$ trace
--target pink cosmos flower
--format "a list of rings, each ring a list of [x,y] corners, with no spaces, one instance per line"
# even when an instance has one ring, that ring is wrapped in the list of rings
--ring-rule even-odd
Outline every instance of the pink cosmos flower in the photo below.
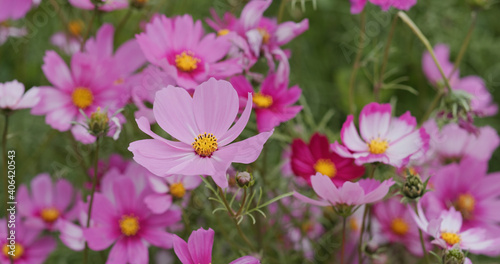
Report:
[[[115,52],[113,52],[114,42],[114,27],[110,24],[104,24],[98,31],[95,38],[88,39],[85,45],[85,53],[95,57],[98,60],[108,60],[112,63],[111,67],[117,73],[118,77],[114,82],[115,85],[120,86],[126,86],[124,88],[128,88],[129,79],[136,70],[146,63],[146,59],[143,54],[137,41],[134,39],[129,40],[121,45]]]
[[[21,216],[26,217],[25,225],[38,229],[57,230],[57,222],[62,220],[71,221],[76,218],[78,208],[72,205],[78,202],[78,196],[70,182],[64,179],[60,179],[53,183],[49,174],[39,174],[30,182],[31,194],[26,185],[21,185],[17,192],[17,202],[24,204],[18,208],[18,212]]]
[[[431,218],[437,218],[442,211],[453,207],[462,214],[463,224],[463,228],[467,229],[476,227],[486,229],[490,233],[500,234],[500,229],[498,225],[500,222],[500,216],[497,211],[500,206],[498,190],[500,187],[500,173],[495,173],[487,174],[487,161],[479,161],[472,158],[467,158],[456,164],[451,164],[436,171],[430,182],[433,187],[433,191],[428,193],[424,196],[422,201],[425,205],[427,215]]]
[[[192,232],[187,243],[181,238],[175,235],[174,234],[173,241],[174,250],[179,260],[184,264],[208,264],[212,263],[212,250],[214,239],[214,232],[210,227],[207,231],[201,228]],[[244,256],[233,261],[229,264],[258,264],[261,262],[259,260],[253,257],[249,256]]]
[[[269,131],[280,124],[294,118],[301,110],[303,106],[291,106],[300,99],[301,90],[298,86],[294,86],[288,89],[288,76],[285,78],[279,78],[271,72],[262,84],[259,92],[254,92],[253,88],[249,81],[242,75],[233,77],[229,80],[238,93],[240,100],[240,109],[244,108],[247,99],[248,93],[252,93],[253,105],[256,114],[257,126],[259,132]]]
[[[46,115],[46,121],[51,127],[60,131],[66,131],[70,129],[75,138],[83,143],[91,143],[95,141],[95,137],[91,135],[81,125],[73,125],[72,122],[84,123],[85,117],[78,111],[81,110],[88,116],[98,108],[107,109],[109,113],[114,113],[125,104],[128,95],[124,95],[119,86],[115,85],[115,81],[119,79],[120,75],[113,68],[114,64],[112,60],[101,59],[81,53],[74,54],[71,60],[71,70],[67,67],[65,63],[59,55],[53,51],[48,51],[44,58],[44,64],[42,68],[47,78],[54,86],[39,86],[41,98],[39,103],[32,109],[31,113],[37,115]],[[125,121],[122,115],[117,115],[121,122]]]
[[[16,20],[17,19],[23,18],[33,5],[33,0],[21,0],[11,1],[3,0],[1,1],[0,2],[0,22],[10,19]]]
[[[387,11],[392,7],[393,7],[400,10],[408,10],[412,7],[417,3],[417,0],[369,0],[371,3],[380,6],[383,11]],[[350,0],[351,6],[351,13],[353,14],[357,14],[361,13],[362,10],[363,12],[364,7],[366,4],[367,0]]]
[[[64,32],[58,32],[51,36],[50,40],[51,44],[57,47],[70,56],[80,51],[81,47],[81,43],[80,39],[72,35],[70,35]]]
[[[135,118],[146,117],[151,124],[156,123],[154,116],[153,110],[151,106],[153,104],[156,92],[170,85],[176,85],[175,72],[165,72],[162,67],[158,67],[153,65],[148,65],[143,71],[129,78],[128,83],[130,87],[132,100],[134,104],[139,108],[134,114]]]
[[[373,179],[363,179],[355,183],[347,181],[340,187],[336,187],[328,176],[317,173],[316,175],[311,177],[311,183],[313,188],[316,193],[322,200],[320,201],[311,199],[296,192],[293,195],[304,202],[319,206],[335,206],[340,205],[357,206],[377,202],[383,199],[389,191],[389,188],[395,183],[391,179],[383,181],[382,183]]]
[[[127,0],[102,0],[103,3],[99,8],[100,11],[108,12],[116,10],[123,9],[127,8],[129,5],[129,1]],[[95,7],[91,0],[69,0],[70,4],[80,9],[93,10]]]
[[[6,239],[10,236],[7,230],[7,223],[5,219],[0,219],[0,247],[3,249],[0,253],[0,264],[9,264],[11,263],[9,251],[12,251],[15,256],[13,258],[15,264],[40,264],[45,263],[45,261],[52,251],[56,249],[57,243],[51,236],[41,236],[41,230],[28,227],[21,221],[18,218],[15,223],[15,231],[14,240]],[[9,243],[12,241],[16,241],[13,245]]]
[[[158,66],[162,66],[163,62],[176,73],[175,77],[179,86],[188,89],[193,88],[212,77],[218,79],[222,79],[241,72],[242,70],[237,58],[221,61],[229,51],[232,44],[225,39],[217,37],[213,33],[203,36],[204,32],[201,21],[194,22],[190,15],[179,16],[171,19],[163,15],[154,17],[150,23],[146,25],[146,32],[136,36],[138,42],[142,50],[148,61]]]
[[[449,58],[449,47],[444,44],[439,44],[434,47],[434,52],[442,68],[444,73],[448,78],[452,89],[466,92],[472,96],[471,103],[472,112],[480,116],[490,116],[495,115],[498,111],[498,105],[494,103],[493,98],[486,86],[482,78],[475,76],[467,76],[463,78],[460,78],[458,68],[451,77],[450,75],[453,71],[454,65]],[[425,52],[422,59],[422,66],[425,75],[433,85],[443,85],[442,77],[429,52]]]
[[[386,104],[370,103],[364,107],[360,114],[359,121],[359,125],[362,139],[360,138],[353,121],[353,116],[349,115],[341,130],[341,137],[344,147],[335,141],[331,146],[334,151],[341,156],[355,159],[356,164],[360,165],[366,163],[380,162],[397,167],[401,167],[407,163],[412,155],[420,151],[427,151],[429,143],[429,136],[423,128],[416,129],[416,119],[411,115],[409,111],[398,118],[391,117],[392,108],[390,104]]]
[[[124,174],[131,161],[123,159],[119,154],[111,154],[106,161],[102,160],[98,160],[97,181],[96,190],[99,191],[100,189],[101,181],[105,174],[114,169],[116,169],[119,174]],[[84,187],[90,190],[92,188],[94,173],[94,168],[90,168],[87,172],[91,180],[85,183]]]
[[[148,180],[150,187],[154,193],[146,196],[144,202],[153,213],[163,213],[172,205],[173,199],[182,199],[186,195],[186,191],[192,190],[198,187],[202,181],[199,176],[191,176],[175,175],[164,178],[159,177],[155,175],[149,175]]]
[[[239,106],[237,93],[229,82],[211,79],[197,87],[192,98],[185,89],[170,86],[156,93],[153,109],[156,120],[162,129],[179,141],[171,141],[160,137],[151,131],[147,118],[136,119],[139,128],[154,139],[139,140],[131,143],[129,149],[134,155],[134,160],[156,175],[163,177],[175,174],[190,175],[210,175],[220,188],[226,188],[228,184],[226,172],[232,162],[248,164],[256,160],[260,153],[264,144],[274,131],[264,132],[245,140],[230,144],[243,130],[250,116],[252,105],[252,95],[249,94],[245,109],[236,123],[231,127],[237,115]]]
[[[27,35],[27,30],[25,27],[21,28],[13,27],[14,26],[5,25],[0,23],[0,45],[6,42],[9,37],[22,37],[26,35]]]
[[[393,198],[374,205],[374,215],[379,224],[382,231],[380,235],[385,236],[390,243],[400,243],[404,244],[406,249],[407,249],[413,254],[417,256],[423,256],[422,247],[420,241],[419,230],[414,221],[411,215],[408,211],[410,209],[399,201],[399,198]],[[427,243],[426,248],[430,249],[432,247]]]
[[[367,0],[350,0],[351,7],[350,12],[353,14],[358,14],[362,12],[366,4]]]
[[[163,248],[172,248],[172,234],[165,232],[165,227],[169,226],[177,222],[181,219],[181,214],[180,210],[170,210],[161,215],[152,214],[143,202],[143,198],[146,192],[137,193],[133,182],[130,178],[124,177],[113,180],[113,193],[112,200],[100,193],[95,193],[92,215],[92,227],[85,229],[83,233],[90,249],[95,250],[103,250],[107,248],[115,242],[109,254],[107,263],[133,263],[144,264],[148,263],[148,244]]]
[[[498,239],[492,239],[488,235],[485,229],[479,228],[471,228],[464,231],[462,224],[462,214],[453,207],[440,213],[439,217],[430,221],[429,222],[424,214],[421,203],[418,203],[418,215],[412,210],[408,210],[421,230],[434,237],[433,244],[445,249],[450,249],[457,245],[462,249],[475,254],[493,254],[498,253]]]
[[[294,139],[292,146],[291,165],[295,175],[299,176],[311,184],[310,178],[317,173],[328,176],[336,186],[341,186],[344,182],[353,180],[359,178],[364,174],[365,170],[364,166],[358,166],[354,164],[354,159],[341,157],[330,149],[330,144],[327,137],[316,132],[311,138],[308,146],[302,139]]]
[[[433,120],[428,120],[423,126],[427,131],[431,131],[430,136],[430,147],[427,155],[423,158],[426,162],[438,167],[454,162],[460,162],[463,158],[471,157],[480,161],[486,161],[490,159],[495,150],[500,144],[500,138],[497,133],[496,130],[489,126],[479,127],[477,135],[471,133],[459,127],[459,125],[452,123],[445,125],[440,131],[435,121]]]
[[[272,56],[277,50],[281,51],[281,47],[297,36],[301,34],[309,28],[308,19],[304,19],[299,23],[289,21],[280,24],[274,19],[263,17],[263,13],[271,4],[273,0],[252,0],[243,9],[239,19],[237,20],[231,15],[224,15],[224,20],[221,20],[213,11],[214,21],[207,19],[207,23],[221,34],[234,31],[239,35],[247,40],[250,49],[254,57],[258,58],[262,49],[269,63],[272,63]]]
[[[37,88],[33,88],[24,94],[25,90],[24,84],[20,83],[16,80],[13,81],[4,83],[0,83],[0,108],[3,109],[15,110],[22,109],[31,108],[37,104],[40,99],[39,92]]]

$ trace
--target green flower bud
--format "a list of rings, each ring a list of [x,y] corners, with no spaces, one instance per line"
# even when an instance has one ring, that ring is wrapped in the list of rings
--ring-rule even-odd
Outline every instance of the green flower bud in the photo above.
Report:
[[[443,257],[443,264],[464,264],[466,259],[466,257],[462,250],[458,247],[454,247],[454,248],[447,250]]]
[[[89,120],[88,121],[88,129],[89,133],[97,137],[105,135],[108,132],[109,128],[109,118],[107,112],[101,112],[101,110],[99,106],[96,111],[92,113]]]
[[[422,181],[420,177],[420,176],[411,174],[407,176],[406,181],[403,186],[402,192],[404,196],[408,198],[409,199],[416,199],[422,196],[425,192],[425,185]]]

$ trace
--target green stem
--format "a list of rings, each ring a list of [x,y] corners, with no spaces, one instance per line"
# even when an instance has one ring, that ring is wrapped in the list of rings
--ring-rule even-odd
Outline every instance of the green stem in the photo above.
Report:
[[[94,174],[92,188],[91,190],[91,194],[87,216],[86,228],[89,228],[91,219],[92,208],[93,204],[95,191],[97,183],[98,177],[98,167],[99,149],[99,145],[100,137],[96,137],[96,147],[94,165]],[[89,250],[87,242],[85,243],[84,256],[84,264],[86,264],[88,260],[88,252]]]
[[[360,264],[364,263],[362,261],[362,254],[363,236],[366,226],[366,219],[369,209],[369,205],[365,205],[364,213],[363,214],[362,219],[362,223],[359,237],[358,254],[358,263]]]
[[[233,221],[236,227],[239,234],[252,251],[255,251],[255,249],[251,242],[250,241],[243,232],[237,221],[234,213],[232,209],[229,205],[227,201],[224,193],[220,187],[218,187],[219,192],[225,207],[226,207],[227,210],[229,215]]]
[[[245,205],[247,196],[247,188],[244,188],[244,192],[242,201],[241,205],[239,209],[235,215],[237,218],[240,215]]]
[[[87,25],[87,30],[82,40],[81,45],[80,51],[82,52],[84,51],[86,42],[89,37],[95,18],[96,17],[98,12],[99,12],[98,7],[99,6],[95,5],[94,11],[89,22],[88,27]]]
[[[432,47],[430,43],[423,33],[422,33],[418,27],[403,11],[398,11],[398,15],[410,28],[420,40],[424,45],[430,54],[434,61],[445,83],[445,87],[449,90],[447,91],[451,93],[452,89],[448,79],[443,70],[436,57]]]
[[[132,13],[133,8],[129,8],[127,12],[121,20],[116,28],[115,33],[115,40],[117,35],[118,36],[119,31],[121,31],[121,30],[124,26],[130,17]]]
[[[357,51],[354,64],[353,69],[351,73],[349,85],[349,104],[350,114],[354,114],[355,109],[354,102],[354,91],[355,81],[359,66],[363,49],[364,48],[365,26],[366,21],[365,14],[365,10],[364,8],[360,16],[360,36],[359,34],[360,42]]]
[[[386,44],[384,51],[383,59],[381,69],[380,76],[377,84],[375,85],[374,92],[375,101],[379,102],[379,93],[384,81],[384,76],[388,61],[389,51],[391,46],[392,40],[395,30],[397,24],[398,16],[394,16],[391,26],[391,27]]]
[[[428,109],[424,115],[421,121],[421,123],[425,122],[430,116],[434,110],[438,105],[441,99],[444,95],[444,93],[441,89],[435,97]]]
[[[278,13],[278,17],[277,19],[278,23],[281,23],[283,20],[284,13],[286,5],[288,1],[289,0],[282,0],[280,4],[279,10]]]
[[[342,226],[342,237],[341,254],[340,263],[343,264],[344,264],[345,247],[346,239],[346,217],[342,217],[343,221]]]
[[[472,11],[471,16],[472,16],[471,23],[468,30],[467,34],[461,47],[458,55],[456,60],[454,64],[454,67],[448,78],[451,78],[456,71],[459,67],[461,60],[462,60],[465,53],[469,44],[476,24],[477,18],[477,13],[476,11]]]

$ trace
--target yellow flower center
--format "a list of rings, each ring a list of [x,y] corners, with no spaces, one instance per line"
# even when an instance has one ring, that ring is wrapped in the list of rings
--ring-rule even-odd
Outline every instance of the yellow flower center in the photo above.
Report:
[[[320,173],[331,178],[335,177],[337,170],[335,164],[328,159],[321,159],[317,161],[314,166],[315,171]]]
[[[72,100],[74,105],[81,109],[84,109],[90,106],[93,102],[94,98],[92,93],[90,89],[83,87],[78,87],[73,91],[72,96]]]
[[[58,219],[60,215],[60,214],[59,210],[53,207],[43,209],[40,213],[40,215],[43,220],[48,223],[52,223]]]
[[[120,219],[119,224],[122,233],[127,236],[135,236],[140,228],[138,218],[132,215],[125,215]]]
[[[5,256],[9,258],[10,257],[14,260],[15,260],[21,257],[24,253],[24,247],[19,244],[20,243],[15,243],[14,246],[14,250],[11,250],[11,249],[8,244],[5,244],[2,251]]]
[[[387,141],[386,140],[382,140],[379,138],[378,138],[371,140],[368,144],[369,152],[373,154],[384,154],[387,149],[389,145]]]
[[[182,52],[180,55],[176,55],[175,62],[178,69],[185,72],[190,72],[196,69],[197,69],[200,59],[194,57],[194,53],[190,51],[186,52]]]
[[[81,20],[73,20],[68,23],[68,29],[71,34],[75,36],[80,36],[82,32],[85,25],[83,21]]]
[[[349,226],[352,231],[356,231],[360,230],[359,225],[355,218],[353,217],[352,216],[349,220]]]
[[[170,185],[170,192],[174,197],[178,198],[182,198],[185,194],[186,191],[185,188],[181,182],[177,183],[174,183]]]
[[[258,32],[261,34],[262,38],[262,43],[265,44],[269,43],[271,35],[270,37],[270,35],[266,28],[259,28],[261,27],[257,28]]]
[[[392,220],[391,225],[391,230],[396,234],[402,236],[406,235],[409,230],[409,226],[407,222],[401,218],[396,218]]]
[[[271,96],[270,95],[266,95],[259,93],[255,93],[252,99],[254,104],[259,108],[267,108],[271,106],[273,102],[273,100]]]
[[[459,235],[455,233],[443,232],[441,233],[441,237],[447,244],[452,245],[454,245],[458,243],[460,243],[461,239]]]
[[[230,30],[226,29],[222,29],[217,32],[218,36],[224,36],[230,33]]]
[[[456,209],[460,211],[465,219],[470,219],[475,208],[475,199],[472,195],[467,193],[468,194],[461,194],[456,201],[455,205]]]
[[[210,134],[205,133],[198,135],[198,136],[192,144],[192,146],[195,151],[199,156],[204,157],[208,157],[212,155],[212,153],[218,149],[217,139],[214,135],[210,133]]]

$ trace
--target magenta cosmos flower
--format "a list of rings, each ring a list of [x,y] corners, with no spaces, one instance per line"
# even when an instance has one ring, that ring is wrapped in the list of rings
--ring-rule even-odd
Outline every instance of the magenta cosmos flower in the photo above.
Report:
[[[418,205],[418,216],[413,210],[409,210],[420,229],[435,238],[432,242],[442,248],[447,249],[455,248],[457,244],[462,249],[475,254],[486,254],[493,255],[499,253],[498,243],[500,239],[495,239],[482,228],[472,228],[464,230],[462,223],[462,214],[452,207],[448,210],[442,211],[438,217],[430,221],[428,221],[424,213],[420,202]]]
[[[207,23],[221,35],[225,35],[233,31],[237,32],[240,36],[246,39],[252,52],[255,57],[260,57],[261,49],[267,58],[272,58],[271,54],[275,54],[275,50],[281,50],[281,46],[286,44],[297,36],[301,34],[309,28],[308,19],[304,19],[299,23],[292,22],[290,21],[278,24],[276,19],[272,19],[263,17],[263,13],[271,4],[273,0],[252,0],[242,10],[240,18],[237,21],[232,15],[225,15],[223,21],[213,13],[215,21],[207,20]]]
[[[77,217],[78,209],[74,204],[78,202],[78,197],[77,193],[66,179],[60,179],[53,183],[49,174],[39,174],[30,182],[31,194],[25,184],[20,186],[17,193],[17,198],[18,202],[24,205],[19,207],[18,212],[21,216],[26,217],[26,225],[40,229],[57,230],[57,222],[63,220],[72,221]]]
[[[89,247],[93,250],[104,250],[114,243],[108,257],[107,263],[130,263],[145,264],[149,262],[148,251],[148,244],[163,248],[172,248],[172,234],[165,232],[165,227],[169,226],[177,222],[181,219],[181,214],[179,210],[171,210],[159,215],[152,214],[143,202],[143,198],[146,192],[137,193],[134,184],[134,182],[128,177],[116,178],[113,182],[113,200],[100,193],[95,193],[92,211],[92,226],[84,231],[84,235]]]
[[[166,62],[168,67],[173,69],[176,74],[178,85],[186,89],[193,88],[212,77],[218,79],[222,79],[241,72],[243,68],[238,63],[238,59],[232,59],[221,61],[229,51],[231,44],[227,39],[217,37],[212,33],[203,36],[204,32],[201,21],[194,22],[190,15],[179,16],[171,19],[163,15],[152,18],[152,22],[146,25],[146,32],[137,35],[137,39],[148,61],[158,66],[162,66],[162,62]]]
[[[11,19],[15,20],[18,19],[23,18],[33,5],[33,0],[21,0],[11,1],[3,0],[1,1],[0,2],[0,22],[7,21],[5,20]]]
[[[354,158],[357,165],[367,163],[380,162],[397,167],[401,167],[407,163],[412,155],[420,151],[427,151],[429,143],[429,136],[423,128],[416,129],[416,119],[411,115],[409,111],[398,118],[393,118],[391,115],[392,108],[390,104],[386,104],[370,103],[364,107],[359,116],[359,125],[362,139],[360,138],[353,121],[353,116],[349,115],[341,130],[341,139],[344,145],[334,142],[331,147],[335,152],[344,157]]]
[[[371,3],[380,6],[383,11],[387,11],[392,7],[393,7],[400,10],[408,10],[417,3],[417,0],[369,0]],[[357,14],[362,12],[366,4],[367,0],[350,0],[351,6],[351,13],[353,14]]]
[[[399,243],[404,244],[406,249],[407,249],[413,254],[419,256],[423,256],[424,253],[420,241],[419,230],[412,216],[408,211],[410,209],[399,201],[399,198],[392,198],[374,205],[374,215],[378,221],[381,231],[381,235],[385,237],[390,243]],[[431,248],[430,244],[426,244],[426,248],[430,249]]]
[[[2,250],[0,253],[0,264],[10,264],[11,262],[10,257],[14,254],[13,258],[15,264],[40,264],[45,263],[45,261],[52,251],[56,248],[57,244],[53,238],[49,236],[41,236],[41,230],[28,227],[21,221],[18,218],[15,223],[15,240],[8,240],[9,234],[7,231],[7,223],[5,219],[0,219],[0,246]],[[11,241],[16,241],[12,245]],[[10,255],[9,252],[13,252]]]
[[[316,175],[311,177],[311,183],[314,190],[319,197],[324,199],[320,201],[311,199],[296,192],[293,195],[304,202],[320,206],[335,206],[339,205],[356,206],[377,202],[383,199],[388,192],[390,187],[395,183],[391,179],[382,182],[372,179],[363,179],[355,183],[347,181],[340,187],[336,187],[328,176],[317,173]]]
[[[3,109],[14,110],[30,108],[36,105],[40,99],[39,92],[37,88],[31,88],[28,92],[24,93],[25,89],[24,85],[16,80],[4,83],[0,83],[0,108]]]
[[[465,229],[479,227],[488,230],[489,233],[494,233],[500,235],[500,217],[498,210],[500,203],[498,190],[500,189],[500,173],[495,173],[487,174],[487,161],[480,161],[470,158],[466,158],[458,164],[451,164],[436,171],[430,182],[434,190],[426,194],[422,201],[425,205],[427,215],[431,218],[438,217],[442,210],[446,210],[453,207],[462,214],[463,222],[463,226]]]
[[[328,176],[336,186],[341,186],[346,181],[350,181],[359,178],[364,174],[365,170],[364,166],[358,166],[354,164],[354,159],[341,157],[330,149],[330,144],[327,137],[316,132],[311,138],[309,145],[308,145],[301,139],[295,139],[292,144],[291,165],[294,174],[303,178],[310,184],[311,182],[310,178],[317,173]]]
[[[102,0],[102,2],[103,2],[99,8],[100,11],[109,12],[115,10],[124,9],[128,7],[129,5],[129,1],[127,0]],[[80,9],[93,10],[95,7],[92,0],[69,0],[70,4]]]
[[[231,127],[237,115],[239,106],[238,95],[229,82],[211,79],[197,87],[192,98],[185,89],[170,86],[157,92],[153,108],[154,115],[159,126],[178,141],[171,141],[160,137],[151,131],[147,118],[141,118],[136,120],[140,129],[154,138],[132,142],[128,148],[134,155],[134,160],[155,174],[162,177],[175,174],[190,175],[210,175],[220,188],[226,188],[228,184],[226,172],[232,162],[248,164],[256,160],[268,138],[272,135],[273,131],[261,133],[245,140],[230,144],[243,130],[248,121],[252,107],[252,96],[249,92],[246,107],[237,122]]]
[[[150,187],[154,193],[150,194],[146,196],[144,201],[150,210],[155,213],[163,213],[171,206],[174,199],[181,199],[185,197],[187,191],[193,190],[198,187],[202,180],[199,176],[193,176],[175,175],[164,178],[153,175],[148,175],[148,180]]]
[[[88,117],[99,108],[108,109],[108,113],[113,113],[124,105],[128,96],[123,94],[119,86],[115,85],[115,81],[119,79],[120,77],[113,68],[114,63],[110,60],[101,59],[81,53],[74,54],[71,60],[71,71],[67,66],[60,56],[53,51],[48,51],[44,58],[44,64],[42,68],[47,78],[54,86],[40,86],[41,101],[31,110],[32,114],[39,115],[46,115],[46,121],[51,127],[60,131],[64,131],[71,130],[76,139],[84,143],[91,143],[95,141],[95,137],[91,135],[80,125],[73,125],[72,122],[84,123],[85,117],[78,110],[83,110]],[[119,115],[123,121],[123,117]]]
[[[180,261],[184,264],[212,264],[212,250],[214,239],[214,232],[210,227],[207,231],[200,227],[200,229],[193,231],[190,236],[187,243],[179,237],[174,235],[173,242],[175,252]],[[249,256],[245,256],[231,262],[229,264],[258,264],[261,262],[259,260],[253,257]]]
[[[434,52],[442,68],[444,73],[448,78],[452,89],[466,92],[472,96],[470,105],[473,112],[480,116],[490,116],[495,115],[498,111],[498,105],[494,103],[493,97],[489,92],[482,78],[478,76],[467,76],[461,79],[458,68],[452,75],[454,64],[450,61],[449,48],[446,44],[439,44],[434,47]],[[442,76],[439,71],[429,52],[425,52],[422,59],[423,72],[427,78],[434,86],[443,85]]]
[[[249,93],[252,93],[253,106],[255,110],[257,123],[257,127],[260,132],[269,131],[280,124],[294,118],[301,110],[303,106],[291,106],[300,99],[301,90],[298,86],[294,86],[288,89],[288,76],[285,78],[277,78],[276,74],[271,73],[263,82],[259,92],[254,92],[253,88],[249,81],[243,76],[234,76],[230,81],[238,93],[240,100],[240,108],[244,108]]]

